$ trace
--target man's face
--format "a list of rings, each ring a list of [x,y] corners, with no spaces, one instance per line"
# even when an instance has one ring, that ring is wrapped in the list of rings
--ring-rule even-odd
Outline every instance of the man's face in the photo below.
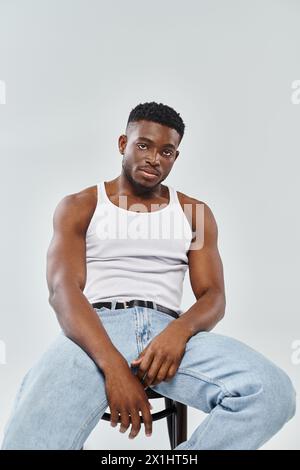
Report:
[[[158,185],[168,176],[179,153],[176,149],[179,145],[180,137],[176,130],[164,125],[150,121],[141,120],[130,124],[126,135],[119,136],[119,146],[120,152],[124,155],[122,163],[123,170],[126,176],[133,185],[140,188],[151,189]],[[152,176],[142,171],[143,167],[159,174]]]

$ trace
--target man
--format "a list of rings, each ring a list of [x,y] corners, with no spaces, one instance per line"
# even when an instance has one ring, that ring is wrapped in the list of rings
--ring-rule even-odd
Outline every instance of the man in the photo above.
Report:
[[[50,303],[56,313],[62,332],[24,377],[5,431],[2,449],[80,449],[109,405],[111,413],[111,425],[121,423],[120,432],[130,429],[129,437],[134,438],[141,429],[140,412],[144,420],[146,435],[152,435],[151,407],[144,389],[151,387],[163,395],[208,413],[207,417],[195,430],[189,439],[175,449],[257,449],[275,434],[295,413],[295,389],[286,373],[262,355],[238,340],[210,332],[223,317],[225,310],[225,293],[222,263],[217,245],[217,223],[208,205],[162,184],[170,172],[179,154],[178,148],[183,136],[185,126],[179,114],[168,106],[152,102],[137,105],[130,113],[125,134],[119,137],[119,150],[123,156],[121,174],[112,181],[99,183],[61,200],[54,213],[54,234],[47,255],[47,277]],[[180,310],[184,274],[187,268],[196,301],[185,313]],[[163,236],[157,236],[157,228],[163,228]]]

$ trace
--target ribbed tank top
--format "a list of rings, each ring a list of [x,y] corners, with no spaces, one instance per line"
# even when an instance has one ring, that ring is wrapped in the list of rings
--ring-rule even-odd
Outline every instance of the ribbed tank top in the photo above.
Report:
[[[187,218],[180,204],[176,191],[173,187],[166,185],[169,191],[169,203],[161,209],[150,212],[137,212],[138,206],[132,207],[135,211],[119,207],[109,200],[103,180],[97,184],[97,204],[86,233],[86,263],[87,267],[86,284],[83,292],[91,304],[100,301],[128,301],[134,299],[150,300],[174,310],[180,315],[182,313],[181,306],[183,284],[185,273],[188,267],[188,259],[187,255],[193,234]]]

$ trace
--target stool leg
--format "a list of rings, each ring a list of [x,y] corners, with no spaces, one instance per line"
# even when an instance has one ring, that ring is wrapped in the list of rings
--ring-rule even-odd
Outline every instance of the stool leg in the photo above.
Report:
[[[176,416],[176,434],[175,447],[187,440],[187,405],[177,402],[175,402],[176,407],[177,411]]]
[[[167,408],[172,407],[175,403],[176,411],[167,417],[167,421],[168,431],[171,449],[173,449],[183,442],[187,440],[187,406],[179,402],[177,402],[165,397],[165,404]]]
[[[175,413],[170,414],[172,415],[167,416],[167,422],[168,432],[171,449],[175,448],[174,443],[174,429],[175,425],[174,418]],[[171,408],[173,405],[173,400],[169,399],[170,398],[165,397],[165,407],[167,408]]]

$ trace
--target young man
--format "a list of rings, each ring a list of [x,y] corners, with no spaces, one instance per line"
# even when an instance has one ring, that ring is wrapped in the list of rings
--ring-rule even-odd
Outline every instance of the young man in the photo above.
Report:
[[[137,105],[130,113],[125,134],[119,137],[119,149],[122,156],[122,173],[112,181],[99,183],[61,200],[54,213],[54,234],[47,255],[47,280],[49,288],[49,301],[55,312],[62,330],[50,347],[26,374],[20,386],[10,418],[6,426],[2,449],[80,449],[108,407],[111,412],[111,425],[121,422],[120,432],[130,429],[129,437],[134,438],[141,429],[140,411],[144,420],[146,434],[151,435],[152,425],[150,406],[145,389],[151,387],[163,395],[208,413],[207,417],[195,430],[190,438],[174,449],[257,449],[275,434],[295,413],[295,390],[287,374],[264,356],[238,340],[210,332],[225,314],[225,293],[222,263],[217,244],[217,225],[211,209],[203,202],[176,191],[170,186],[162,184],[170,172],[179,154],[178,148],[183,136],[185,126],[179,114],[168,106],[152,102]],[[185,313],[180,310],[183,280],[187,267],[196,301]]]

